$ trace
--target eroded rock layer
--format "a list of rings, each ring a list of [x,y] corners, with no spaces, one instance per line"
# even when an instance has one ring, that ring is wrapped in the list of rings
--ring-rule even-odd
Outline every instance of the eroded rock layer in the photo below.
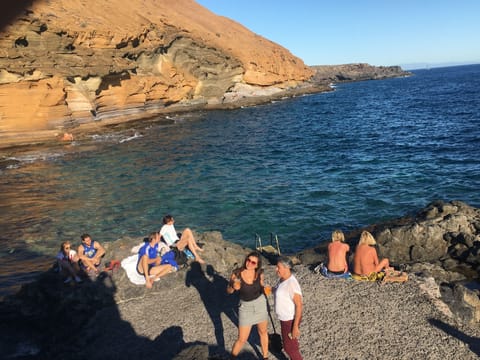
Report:
[[[106,1],[84,0],[75,1],[59,0],[53,1],[41,0],[32,2],[17,10],[16,15],[0,30],[0,136],[4,139],[24,131],[58,131],[76,127],[84,123],[105,122],[113,119],[146,117],[168,108],[183,108],[187,106],[217,104],[238,99],[242,86],[248,86],[249,93],[264,92],[268,88],[271,93],[295,88],[312,77],[313,71],[286,49],[252,32],[232,20],[215,15],[192,0],[114,0]]]

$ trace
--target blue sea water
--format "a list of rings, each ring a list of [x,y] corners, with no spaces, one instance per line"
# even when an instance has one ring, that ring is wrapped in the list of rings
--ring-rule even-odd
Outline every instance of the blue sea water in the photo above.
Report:
[[[412,77],[342,84],[333,92],[305,96],[237,110],[188,113],[137,123],[92,136],[65,147],[18,154],[21,165],[1,172],[0,185],[0,295],[7,293],[51,264],[61,241],[68,240],[78,243],[80,234],[87,232],[95,239],[106,243],[124,236],[140,237],[160,228],[162,215],[169,213],[174,215],[178,229],[188,226],[197,231],[220,230],[225,239],[253,247],[255,232],[267,240],[270,232],[278,234],[283,251],[293,252],[329,239],[332,230],[339,228],[345,231],[411,213],[438,199],[464,201],[474,206],[480,206],[480,65],[417,70]]]

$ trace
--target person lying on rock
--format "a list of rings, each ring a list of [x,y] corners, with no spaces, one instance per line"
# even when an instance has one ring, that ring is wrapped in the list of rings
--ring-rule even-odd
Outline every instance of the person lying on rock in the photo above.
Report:
[[[203,250],[196,242],[192,232],[189,228],[184,229],[179,238],[174,225],[175,220],[172,215],[165,215],[163,218],[163,225],[160,231],[160,235],[162,236],[163,240],[167,245],[171,246],[176,246],[178,250],[183,251],[187,248],[191,251],[195,258],[195,261],[200,262],[198,263],[203,264],[206,262],[199,256],[198,252],[203,252]]]
[[[78,255],[82,266],[86,272],[90,275],[97,275],[99,271],[98,270],[102,257],[105,255],[105,250],[99,242],[92,240],[90,234],[84,233],[86,234],[81,235],[81,243],[78,248]]]
[[[327,269],[329,273],[336,274],[344,274],[348,273],[348,269],[347,254],[350,250],[349,245],[345,243],[345,236],[341,230],[336,230],[332,232],[332,240],[328,247],[328,260]]]
[[[165,275],[176,270],[175,267],[170,264],[162,264],[162,258],[159,254],[160,232],[152,232],[149,237],[149,241],[144,244],[140,249],[138,255],[137,272],[141,275],[145,277],[146,285],[147,288],[152,288],[153,282],[158,280]]]
[[[70,283],[73,279],[78,283],[83,282],[79,276],[80,273],[79,258],[76,251],[71,248],[71,243],[68,241],[66,241],[61,244],[60,250],[56,256],[57,264],[58,268],[62,275],[66,277],[63,283]]]
[[[356,248],[354,256],[354,274],[361,276],[368,276],[374,273],[378,273],[384,270],[386,271],[391,269],[388,258],[385,258],[379,261],[376,249],[374,246],[376,242],[372,234],[367,231],[362,231],[360,238],[359,243]]]

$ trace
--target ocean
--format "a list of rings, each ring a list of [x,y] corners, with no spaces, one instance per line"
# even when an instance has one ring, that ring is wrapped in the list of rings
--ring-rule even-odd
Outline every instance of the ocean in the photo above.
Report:
[[[67,239],[78,245],[82,233],[88,232],[95,241],[108,242],[125,236],[142,237],[160,228],[163,215],[173,214],[178,231],[187,226],[198,232],[220,230],[226,240],[253,247],[255,232],[267,241],[271,233],[277,234],[283,251],[289,253],[329,240],[333,229],[350,230],[415,212],[435,200],[460,200],[476,207],[480,206],[480,65],[414,70],[413,76],[391,79],[340,84],[331,92],[298,97],[257,106],[225,111],[203,111],[173,115],[118,126],[70,144],[48,149],[33,149],[10,157],[21,162],[0,171],[0,295],[9,294],[52,264],[61,242]]]

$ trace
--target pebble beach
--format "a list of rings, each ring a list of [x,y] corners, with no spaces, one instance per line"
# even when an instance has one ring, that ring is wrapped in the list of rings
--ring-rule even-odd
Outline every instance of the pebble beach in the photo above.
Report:
[[[295,275],[301,284],[304,297],[304,308],[300,342],[303,356],[306,360],[329,359],[476,359],[480,356],[480,329],[456,321],[439,298],[438,288],[433,279],[421,278],[412,274],[406,283],[383,284],[351,280],[327,279],[313,272],[308,266],[298,265],[295,269]],[[101,311],[91,323],[90,346],[85,348],[84,357],[113,358],[112,350],[120,357],[150,358],[152,353],[159,354],[153,358],[173,359],[184,349],[197,345],[209,347],[209,359],[228,358],[228,352],[236,338],[237,330],[235,323],[235,295],[228,296],[223,292],[228,274],[209,273],[201,271],[193,274],[188,269],[184,285],[177,280],[180,273],[161,279],[146,296],[138,300],[133,299],[117,305],[116,309],[109,308]],[[260,357],[258,337],[254,331],[238,359],[256,359]],[[267,283],[275,284],[276,278],[273,264],[265,267]],[[284,354],[271,354],[269,359],[286,359]],[[273,313],[276,329],[281,328]],[[102,324],[101,328],[96,329],[94,324]],[[270,333],[273,326],[269,323]]]

